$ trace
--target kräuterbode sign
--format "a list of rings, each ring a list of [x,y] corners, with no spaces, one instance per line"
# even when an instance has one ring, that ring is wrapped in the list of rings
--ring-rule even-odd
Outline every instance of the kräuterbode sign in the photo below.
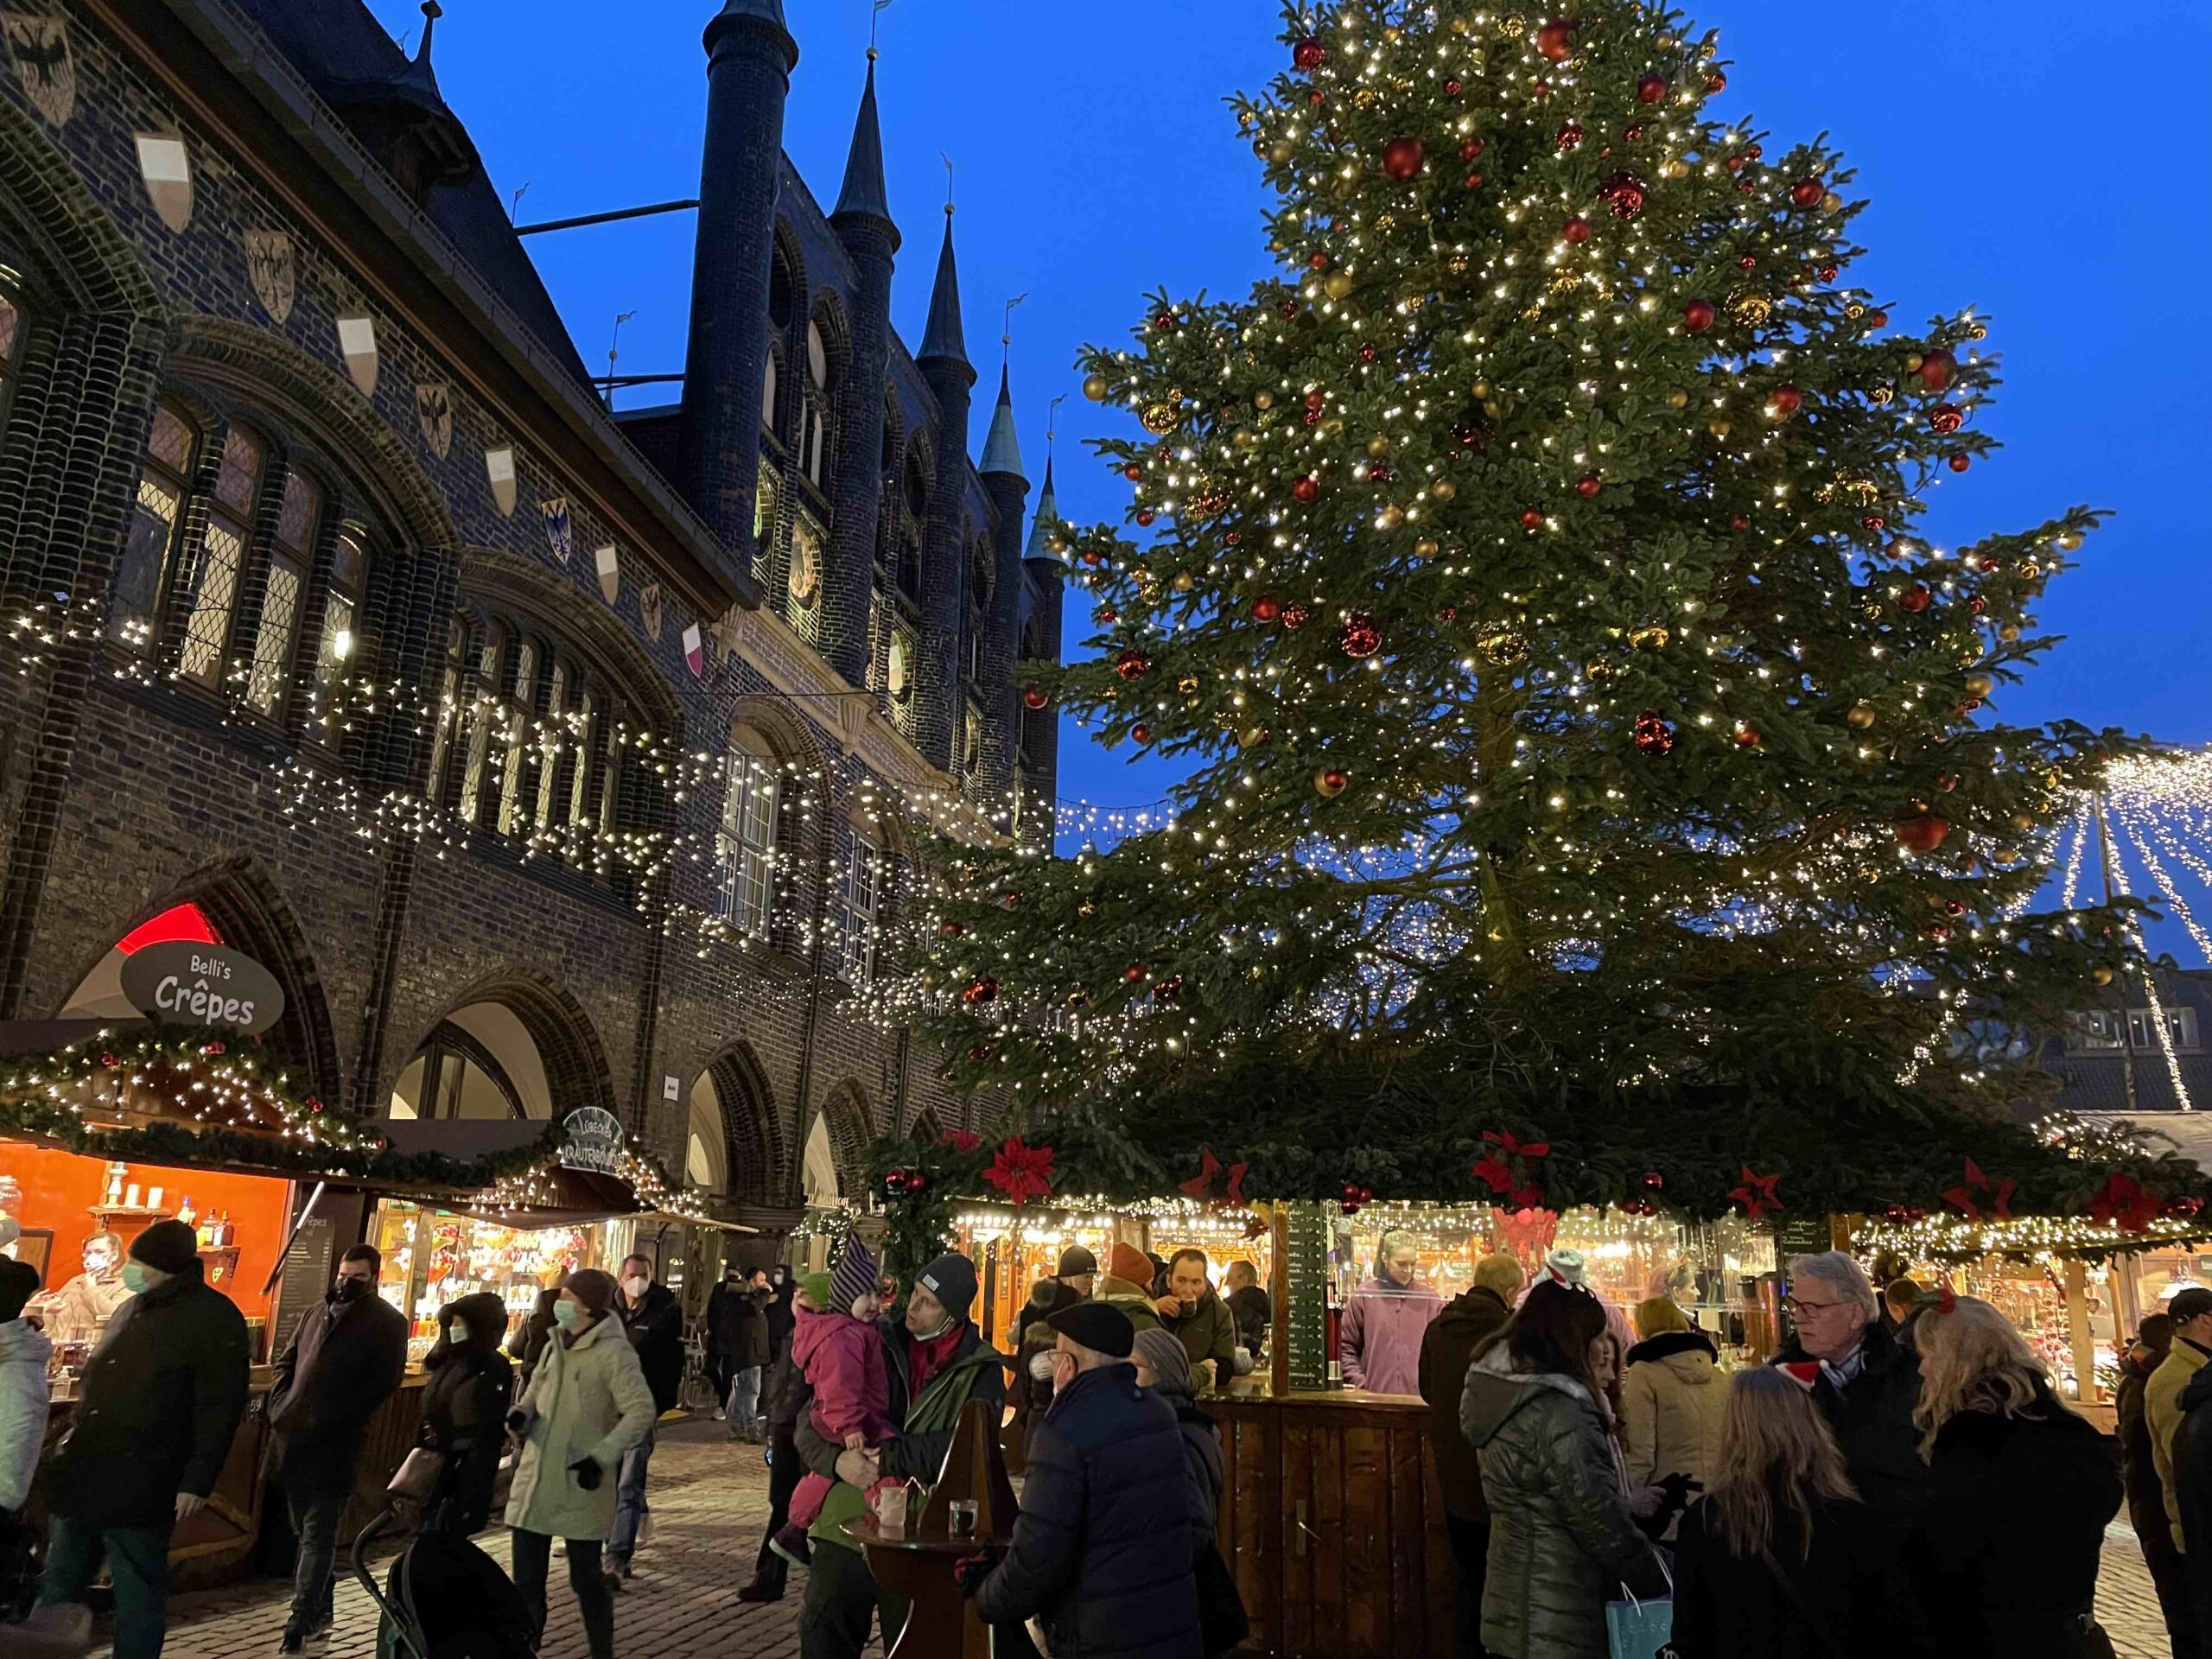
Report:
[[[251,1035],[265,1032],[276,1025],[286,1007],[283,993],[274,976],[262,964],[242,953],[218,944],[172,940],[146,946],[129,957],[121,965],[121,989],[132,1005],[150,1018],[162,1023],[232,1028]]]
[[[620,1159],[624,1140],[621,1122],[613,1113],[600,1108],[583,1108],[571,1113],[563,1121],[563,1140],[557,1162],[569,1168],[613,1175],[620,1173]]]

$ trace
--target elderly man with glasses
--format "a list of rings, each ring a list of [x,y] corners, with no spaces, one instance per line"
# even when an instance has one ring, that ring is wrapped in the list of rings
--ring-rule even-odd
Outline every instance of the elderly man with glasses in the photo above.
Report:
[[[1899,1523],[1889,1535],[1901,1539],[1920,1507],[1926,1478],[1912,1417],[1922,1388],[1917,1360],[1880,1322],[1877,1294],[1859,1264],[1846,1252],[1832,1251],[1793,1258],[1788,1265],[1788,1311],[1796,1332],[1774,1361],[1797,1369],[1801,1380],[1810,1371],[1812,1393],[1840,1444],[1849,1476],[1869,1509],[1884,1521]]]

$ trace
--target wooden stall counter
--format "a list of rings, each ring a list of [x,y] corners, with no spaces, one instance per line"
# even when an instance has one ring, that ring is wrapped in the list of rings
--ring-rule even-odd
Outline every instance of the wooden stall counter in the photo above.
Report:
[[[1346,1389],[1279,1391],[1257,1375],[1198,1398],[1221,1428],[1227,1473],[1217,1533],[1252,1623],[1245,1652],[1285,1656],[1407,1656],[1452,1652],[1456,1647],[1456,1580],[1429,1441],[1430,1409],[1420,1398]]]

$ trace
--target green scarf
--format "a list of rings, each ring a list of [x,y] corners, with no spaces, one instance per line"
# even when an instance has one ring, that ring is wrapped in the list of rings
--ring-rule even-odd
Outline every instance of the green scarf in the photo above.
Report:
[[[954,1427],[983,1366],[1002,1366],[1002,1357],[985,1344],[948,1363],[931,1378],[907,1414],[903,1432],[911,1433],[942,1431]],[[868,1509],[865,1492],[840,1479],[835,1484],[809,1534],[810,1540],[850,1548],[859,1548],[842,1529],[843,1522],[866,1514]],[[929,1495],[926,1485],[912,1501],[910,1515],[916,1514]]]

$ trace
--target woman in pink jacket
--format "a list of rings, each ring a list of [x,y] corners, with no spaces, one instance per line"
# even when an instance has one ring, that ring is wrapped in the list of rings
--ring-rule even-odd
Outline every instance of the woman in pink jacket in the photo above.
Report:
[[[1389,1231],[1381,1240],[1375,1277],[1354,1292],[1341,1318],[1338,1352],[1346,1385],[1377,1393],[1419,1395],[1419,1353],[1426,1330],[1445,1306],[1437,1290],[1414,1281],[1417,1253],[1410,1234]]]

